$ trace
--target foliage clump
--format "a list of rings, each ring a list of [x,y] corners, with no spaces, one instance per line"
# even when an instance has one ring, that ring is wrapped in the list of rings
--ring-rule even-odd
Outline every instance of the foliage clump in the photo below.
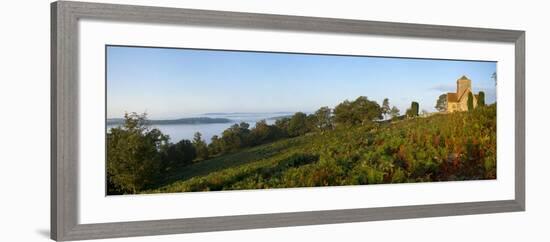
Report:
[[[147,123],[146,115],[140,115],[134,113],[125,115],[125,122],[122,127],[112,128],[107,135],[107,173],[108,193],[114,194],[127,193],[135,193],[154,183],[161,170],[162,164],[162,153],[168,140],[168,136],[164,135],[157,129],[150,129]]]

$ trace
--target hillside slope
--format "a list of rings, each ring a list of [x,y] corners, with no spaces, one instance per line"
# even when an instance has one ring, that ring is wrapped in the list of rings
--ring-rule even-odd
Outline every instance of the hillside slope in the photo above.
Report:
[[[173,172],[165,180],[164,185],[156,189],[144,191],[145,193],[197,191],[278,188],[393,183],[466,180],[496,179],[496,104],[469,112],[437,115],[425,118],[418,118],[381,124],[374,123],[367,126],[343,127],[331,131],[313,133],[248,149],[232,154],[200,162]]]

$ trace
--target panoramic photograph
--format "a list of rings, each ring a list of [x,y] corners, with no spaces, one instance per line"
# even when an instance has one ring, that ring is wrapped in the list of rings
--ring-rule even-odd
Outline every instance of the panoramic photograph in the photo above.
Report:
[[[143,194],[359,185],[479,180],[497,179],[496,141],[497,125],[496,107],[497,63],[493,61],[437,59],[270,52],[148,47],[107,45],[106,50],[106,120],[105,124],[106,154],[106,195]]]

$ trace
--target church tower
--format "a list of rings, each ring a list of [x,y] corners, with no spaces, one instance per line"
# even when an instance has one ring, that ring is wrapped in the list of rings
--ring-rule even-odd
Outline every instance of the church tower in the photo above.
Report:
[[[466,90],[472,90],[471,87],[471,80],[466,77],[467,76],[463,76],[457,80],[457,92],[458,98],[463,95]]]

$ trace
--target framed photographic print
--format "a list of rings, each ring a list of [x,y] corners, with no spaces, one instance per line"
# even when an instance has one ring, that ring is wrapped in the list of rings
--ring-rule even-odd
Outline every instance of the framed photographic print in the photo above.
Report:
[[[52,4],[52,154],[51,237],[56,240],[76,240],[367,221],[519,211],[525,211],[525,33],[521,31],[230,12],[60,1]]]

